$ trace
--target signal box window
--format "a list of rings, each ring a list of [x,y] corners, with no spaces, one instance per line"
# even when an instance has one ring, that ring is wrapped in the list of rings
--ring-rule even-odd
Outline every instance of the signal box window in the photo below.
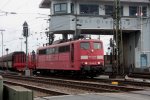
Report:
[[[113,16],[113,15],[114,11],[113,13],[114,9],[114,6],[110,5],[105,5],[105,15]],[[121,6],[120,12],[123,17],[123,6]]]
[[[147,16],[147,7],[145,6],[142,7],[138,6],[129,6],[129,16]]]
[[[111,5],[105,5],[105,15],[108,15],[112,16],[113,15],[113,11],[114,7]]]
[[[80,14],[87,15],[98,15],[99,13],[99,6],[97,5],[91,5],[85,4],[81,4],[80,7]]]
[[[85,49],[86,50],[90,48],[90,43],[88,42],[82,42],[81,44],[80,42],[80,47],[81,49]]]
[[[129,9],[129,16],[136,16],[136,15],[138,11],[136,6],[130,6]]]
[[[58,4],[54,4],[54,13],[56,14],[67,13],[67,4],[65,3],[60,3]]]
[[[147,16],[147,7],[142,7],[142,10],[143,16]]]
[[[71,3],[71,13],[74,13],[74,5],[75,4]]]
[[[101,43],[95,43],[93,44],[94,48],[95,49],[101,49],[102,47]]]

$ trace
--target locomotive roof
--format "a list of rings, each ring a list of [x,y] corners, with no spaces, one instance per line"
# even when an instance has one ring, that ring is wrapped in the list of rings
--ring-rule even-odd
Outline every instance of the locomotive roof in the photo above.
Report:
[[[0,58],[0,62],[1,61],[4,60],[2,61],[8,60],[12,60],[12,57],[17,54],[26,54],[22,51],[17,51],[13,52],[3,56],[3,60],[1,56]]]
[[[84,42],[92,41],[99,42],[103,42],[101,40],[97,39],[82,39],[80,40],[76,40],[64,42],[56,44],[57,42],[54,44],[42,47],[40,47],[36,50],[41,49],[46,49],[48,47],[52,47],[59,46],[63,45],[61,46],[69,44],[68,45],[71,43]]]

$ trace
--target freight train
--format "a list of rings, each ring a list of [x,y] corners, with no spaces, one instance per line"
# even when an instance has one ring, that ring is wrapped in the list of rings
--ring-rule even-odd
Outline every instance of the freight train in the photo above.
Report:
[[[89,39],[84,39],[80,40],[76,40],[59,43],[54,43],[54,44],[38,48],[36,53],[37,54],[33,53],[30,55],[28,55],[28,68],[34,70],[35,72],[46,73],[55,73],[60,74],[58,73],[64,74],[79,75],[83,75],[87,76],[92,77],[102,74],[102,71],[103,73],[105,69],[104,64],[104,53],[103,42],[99,40]],[[1,68],[10,69],[14,69],[20,71],[22,70],[23,71],[26,65],[26,60],[25,53],[23,52],[13,52],[13,53],[6,55],[0,58],[0,64]]]

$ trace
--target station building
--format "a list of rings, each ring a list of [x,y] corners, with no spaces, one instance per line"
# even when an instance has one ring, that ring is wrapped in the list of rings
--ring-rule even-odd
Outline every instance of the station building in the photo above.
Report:
[[[113,18],[112,18],[114,11],[113,13],[114,5],[114,0],[42,0],[41,5],[40,3],[40,8],[45,8],[50,9],[50,32],[54,34],[63,34],[64,38],[67,37],[67,34],[84,34],[105,35],[113,35]],[[146,72],[150,72],[150,1],[148,0],[120,0],[121,4],[120,13],[121,11],[121,25],[123,37],[123,52],[124,56],[123,60],[124,64],[124,69],[132,70],[133,71]]]

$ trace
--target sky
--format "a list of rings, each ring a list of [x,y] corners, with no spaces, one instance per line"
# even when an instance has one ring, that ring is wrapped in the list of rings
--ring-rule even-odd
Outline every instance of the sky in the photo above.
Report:
[[[4,54],[6,54],[5,49],[8,48],[9,50],[9,52],[17,51],[21,50],[21,40],[22,42],[22,50],[26,51],[25,50],[25,42],[24,44],[25,39],[22,35],[22,31],[23,27],[22,26],[25,21],[28,23],[29,27],[29,31],[30,35],[28,38],[28,48],[30,53],[33,50],[31,49],[36,49],[37,47],[41,45],[47,41],[46,39],[45,30],[48,26],[47,20],[45,19],[48,19],[48,16],[50,12],[49,9],[43,9],[39,8],[39,5],[42,0],[0,0],[0,30],[4,29],[5,31],[3,32],[4,42]],[[0,33],[0,47],[1,49],[2,47],[2,37]],[[7,15],[4,13],[3,12],[14,12],[17,14],[10,14],[8,13]],[[0,50],[0,56],[2,51],[0,48]],[[18,38],[23,38],[22,40]]]
[[[5,30],[3,33],[3,42],[4,42],[3,46],[4,48],[3,52],[4,56],[6,53],[5,49],[7,48],[10,50],[7,52],[19,51],[22,49],[24,52],[25,50],[25,42],[24,44],[25,39],[22,35],[23,26],[22,28],[22,26],[25,21],[28,23],[29,29],[29,34],[30,34],[28,38],[28,51],[31,52],[40,46],[41,46],[48,41],[46,36],[45,33],[45,29],[48,28],[49,24],[48,24],[47,20],[49,17],[50,11],[49,9],[39,8],[39,4],[40,4],[42,0],[0,0],[0,30]],[[101,36],[101,38],[104,42],[105,39],[104,45],[105,49],[105,54],[107,51],[107,49],[109,45],[109,42],[110,36]],[[2,54],[2,36],[0,33],[0,57]],[[62,37],[56,36],[54,36],[58,39]],[[11,14],[11,12],[15,12],[17,14]],[[8,14],[5,13],[3,12],[8,12]],[[22,38],[24,39],[19,39]]]

